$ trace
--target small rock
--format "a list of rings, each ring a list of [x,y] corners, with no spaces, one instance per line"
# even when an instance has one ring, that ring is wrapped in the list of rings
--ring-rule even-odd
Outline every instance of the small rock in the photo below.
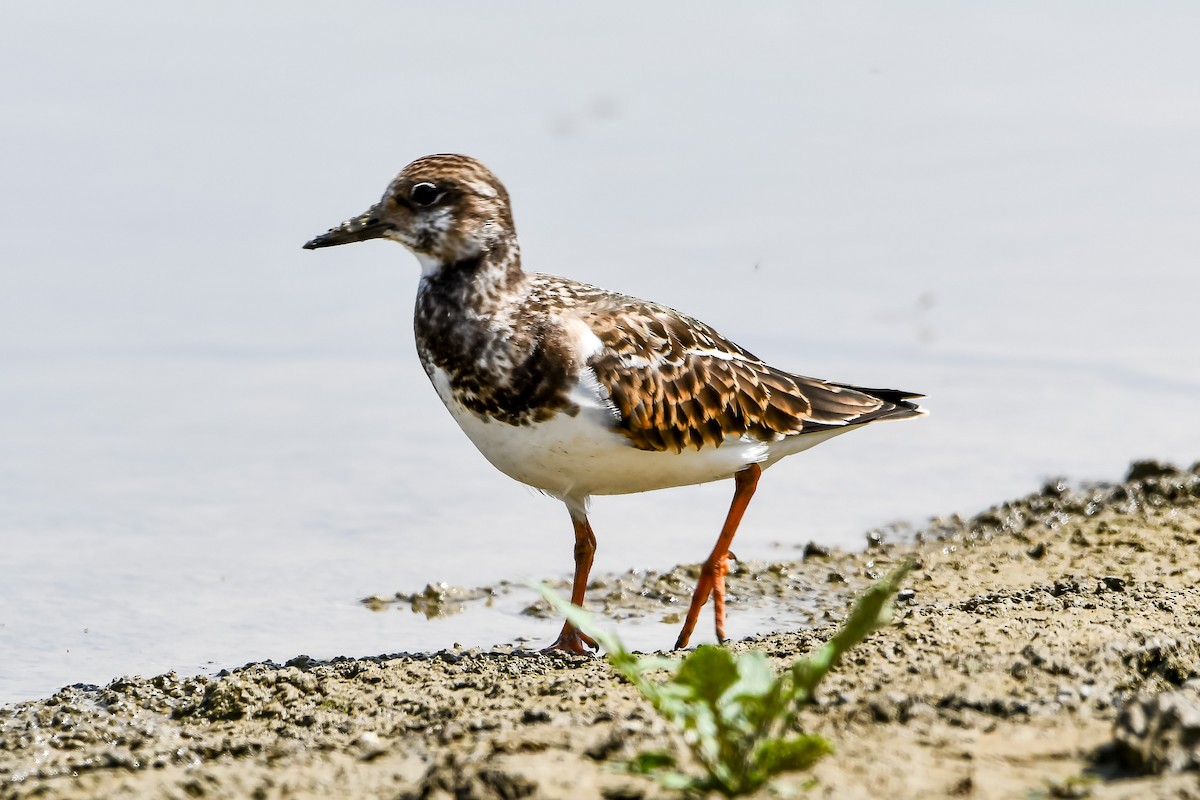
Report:
[[[875,721],[888,723],[900,721],[904,721],[906,708],[912,704],[908,696],[899,692],[890,692],[872,698],[866,703]]]
[[[1151,697],[1139,697],[1129,702],[1119,715],[1114,725],[1114,736],[1119,754],[1128,766],[1148,774],[1169,774],[1189,770],[1200,769],[1200,693],[1190,690],[1165,692]]]
[[[1149,478],[1177,475],[1181,473],[1175,466],[1152,460],[1140,460],[1132,463],[1125,478],[1126,482],[1142,481]]]
[[[948,796],[966,796],[974,793],[974,782],[970,775],[966,775],[947,789]]]
[[[802,556],[803,560],[819,558],[827,558],[831,555],[828,549],[810,541],[804,547]]]
[[[370,761],[386,752],[387,748],[376,733],[368,731],[364,733],[355,740],[352,745],[357,752],[359,759],[363,761]]]
[[[453,721],[446,724],[438,734],[438,740],[440,744],[445,744],[462,739],[466,735],[466,731],[463,725]]]
[[[867,704],[874,721],[882,723],[888,723],[898,721],[900,714],[900,709],[890,696],[884,696],[871,698]]]

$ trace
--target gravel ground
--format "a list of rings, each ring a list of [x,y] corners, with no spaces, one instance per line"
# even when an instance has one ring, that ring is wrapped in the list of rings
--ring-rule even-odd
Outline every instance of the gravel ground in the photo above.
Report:
[[[730,579],[731,606],[791,602],[813,611],[811,627],[737,642],[734,649],[762,649],[781,667],[826,639],[856,591],[911,553],[921,561],[899,597],[895,625],[875,634],[831,675],[799,724],[832,740],[837,750],[810,774],[785,777],[758,795],[854,798],[1006,797],[1200,798],[1200,464],[1187,471],[1139,461],[1122,484],[1070,488],[1056,481],[1035,495],[996,506],[971,519],[942,519],[904,543],[876,540],[861,553],[809,549],[796,563],[740,564]],[[642,750],[679,747],[671,731],[602,659],[547,656],[503,648],[317,662],[301,656],[285,664],[254,664],[212,677],[121,678],[104,687],[69,687],[46,699],[0,708],[0,798],[629,798],[677,797],[648,779],[621,773],[615,765]],[[690,592],[696,567],[663,573],[614,576],[595,588],[595,608],[668,617]],[[488,593],[464,590],[448,593],[464,603]]]

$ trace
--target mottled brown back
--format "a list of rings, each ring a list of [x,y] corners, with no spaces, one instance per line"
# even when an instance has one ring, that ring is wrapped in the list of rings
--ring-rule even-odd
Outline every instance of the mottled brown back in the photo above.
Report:
[[[638,449],[678,452],[723,444],[727,437],[745,436],[769,443],[787,437],[882,419],[915,416],[922,412],[906,399],[920,395],[891,390],[870,390],[789,374],[768,365],[701,322],[666,307],[627,297],[608,295],[611,302],[582,316],[606,348],[588,362],[621,418],[618,427]]]

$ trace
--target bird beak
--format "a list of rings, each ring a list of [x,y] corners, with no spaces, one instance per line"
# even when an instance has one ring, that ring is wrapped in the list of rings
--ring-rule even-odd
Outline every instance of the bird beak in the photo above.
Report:
[[[314,249],[363,241],[383,237],[393,227],[382,219],[381,210],[377,204],[360,215],[349,220],[304,244],[303,249]]]

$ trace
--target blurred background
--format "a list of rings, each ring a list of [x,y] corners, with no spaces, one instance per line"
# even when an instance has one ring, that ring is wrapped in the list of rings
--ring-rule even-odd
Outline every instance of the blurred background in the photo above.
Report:
[[[463,152],[485,160],[511,190],[527,269],[558,273],[669,304],[705,320],[770,362],[808,375],[927,393],[931,418],[847,435],[770,470],[733,548],[743,558],[791,558],[807,540],[858,548],[868,527],[981,508],[1035,489],[1049,477],[1119,480],[1131,458],[1152,457],[1188,464],[1200,457],[1197,253],[1200,249],[1200,6],[1185,2],[952,3],[611,3],[585,8],[555,3],[216,3],[28,3],[9,6],[1,36],[0,228],[0,703],[125,673],[196,672],[305,653],[319,658],[552,638],[556,626],[499,606],[432,623],[408,612],[368,613],[357,600],[440,581],[469,586],[569,574],[573,538],[564,508],[494,472],[457,428],[428,385],[411,345],[416,261],[386,241],[311,253],[302,243],[374,203],[395,171],[427,152]],[[697,561],[709,552],[733,488],[726,483],[595,501],[597,573]],[[635,646],[666,647],[676,632],[656,625]],[[731,636],[755,634],[754,616],[732,614]]]

